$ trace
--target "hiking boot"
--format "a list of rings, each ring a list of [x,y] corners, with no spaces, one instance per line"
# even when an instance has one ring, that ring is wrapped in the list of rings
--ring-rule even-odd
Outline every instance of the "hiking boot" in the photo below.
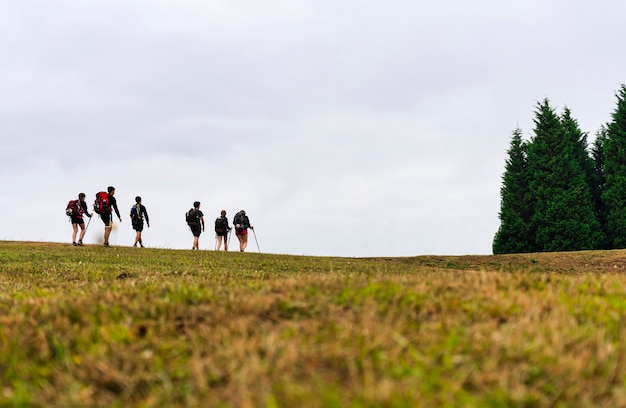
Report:
[[[79,246],[83,246],[83,244],[82,240],[79,240],[77,244]]]
[[[73,246],[76,246],[79,245],[75,242],[72,243]]]
[[[107,242],[105,242],[104,245],[106,247],[110,247],[109,243]]]

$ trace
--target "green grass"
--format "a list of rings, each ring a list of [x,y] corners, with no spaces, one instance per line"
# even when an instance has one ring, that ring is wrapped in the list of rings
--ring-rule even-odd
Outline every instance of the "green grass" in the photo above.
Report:
[[[145,407],[199,406],[206,407],[410,407],[418,406],[467,407],[613,407],[626,405],[626,251],[606,251],[494,256],[429,256],[398,258],[335,258],[259,254],[88,246],[80,248],[59,244],[0,241],[0,407],[78,407],[82,406]]]

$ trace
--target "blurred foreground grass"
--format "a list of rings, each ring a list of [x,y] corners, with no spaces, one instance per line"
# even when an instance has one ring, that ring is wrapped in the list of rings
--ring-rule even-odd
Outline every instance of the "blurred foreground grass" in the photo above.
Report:
[[[492,256],[426,256],[402,258],[339,258],[89,246],[78,248],[62,244],[0,241],[0,406],[239,407],[385,407],[442,406],[453,407],[558,406],[569,407],[626,406],[626,250]]]

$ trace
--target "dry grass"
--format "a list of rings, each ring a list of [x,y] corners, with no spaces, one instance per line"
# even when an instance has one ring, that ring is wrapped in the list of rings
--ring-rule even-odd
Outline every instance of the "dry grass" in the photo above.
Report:
[[[344,407],[348,406],[395,407],[428,406],[467,407],[626,406],[625,366],[626,251],[599,251],[523,255],[354,259],[124,248],[74,247],[59,244],[0,242],[0,406],[123,406]]]

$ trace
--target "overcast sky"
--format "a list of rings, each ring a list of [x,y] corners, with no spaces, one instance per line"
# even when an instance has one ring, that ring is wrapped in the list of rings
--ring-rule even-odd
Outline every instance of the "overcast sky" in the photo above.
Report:
[[[224,208],[230,220],[240,208],[248,212],[261,252],[301,255],[382,256],[490,254],[493,237],[499,226],[500,188],[512,132],[518,125],[527,139],[532,134],[535,104],[547,97],[560,114],[566,105],[592,141],[599,126],[609,121],[616,104],[615,93],[626,80],[626,56],[622,40],[626,37],[626,2],[575,0],[480,0],[476,1],[368,0],[174,0],[0,0],[0,180],[0,240],[71,242],[71,226],[63,212],[68,201],[84,191],[91,206],[96,192],[113,184],[122,216],[111,237],[112,245],[132,245],[134,236],[128,215],[136,195],[142,196],[152,223],[143,233],[146,246],[190,250],[193,240],[183,216],[195,200],[201,201],[208,229],[200,238],[201,249],[214,249],[213,221]],[[93,218],[85,243],[102,242],[103,223]],[[249,251],[258,251],[252,235]]]

